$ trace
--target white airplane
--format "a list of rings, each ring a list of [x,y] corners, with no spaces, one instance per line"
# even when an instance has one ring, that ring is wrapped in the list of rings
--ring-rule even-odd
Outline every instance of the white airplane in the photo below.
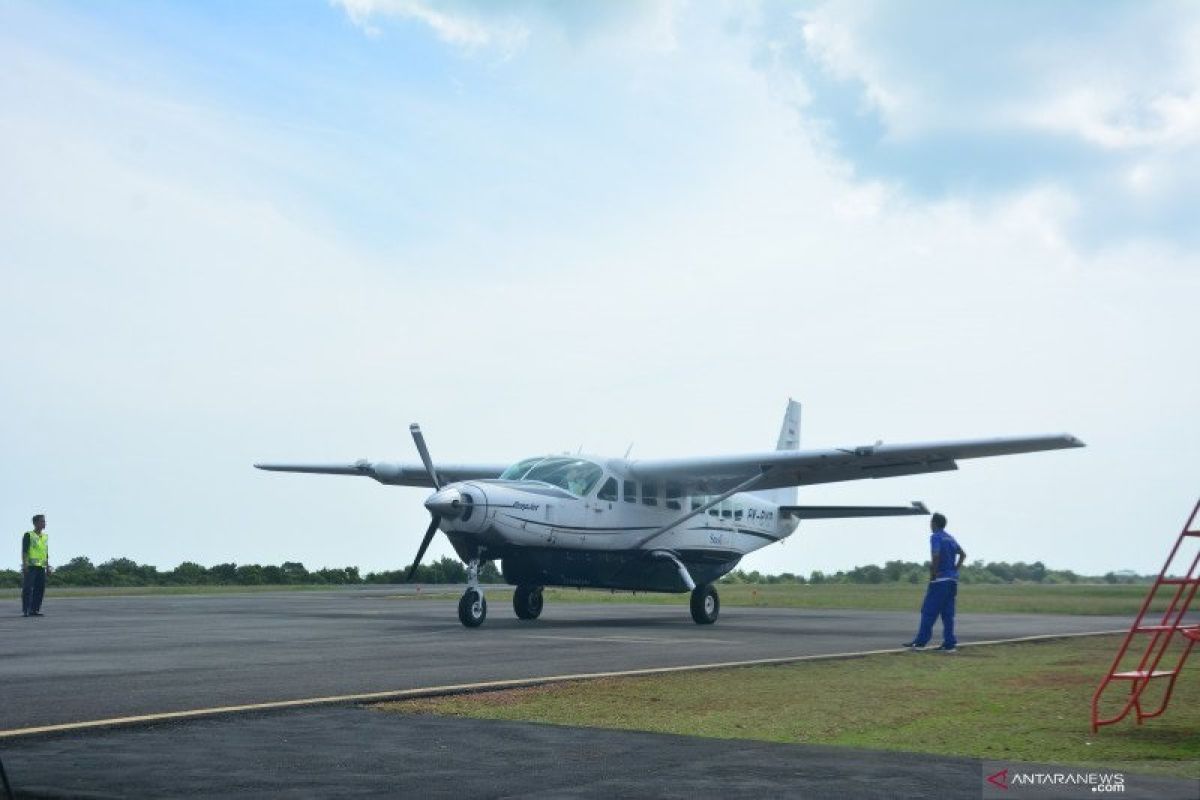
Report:
[[[424,504],[433,516],[409,573],[410,579],[439,527],[467,566],[468,586],[458,605],[461,624],[477,628],[487,616],[487,603],[478,576],[481,562],[499,558],[505,582],[516,587],[512,601],[518,619],[535,620],[542,612],[544,586],[586,587],[657,592],[691,592],[691,614],[697,624],[712,624],[718,617],[721,602],[713,583],[736,567],[744,555],[794,534],[801,520],[929,514],[923,503],[896,507],[796,506],[798,486],[956,470],[957,460],[1085,446],[1069,434],[908,444],[884,444],[823,450],[799,450],[800,404],[789,401],[775,451],[690,459],[648,460],[562,455],[537,456],[509,465],[469,464],[434,465],[418,424],[409,427],[423,464],[372,463],[363,459],[351,465],[289,464],[254,464],[268,471],[369,476],[383,484],[436,489]]]

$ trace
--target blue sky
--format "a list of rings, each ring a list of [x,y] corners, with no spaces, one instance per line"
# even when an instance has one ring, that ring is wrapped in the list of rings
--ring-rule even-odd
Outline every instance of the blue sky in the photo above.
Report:
[[[421,420],[437,459],[503,461],[554,449],[678,456],[770,447],[787,396],[805,403],[805,442],[817,447],[1070,430],[1089,450],[964,464],[960,473],[811,489],[810,502],[894,503],[918,498],[947,511],[972,557],[1043,562],[1095,573],[1122,567],[1151,571],[1194,496],[1196,296],[1200,117],[1200,16],[1190,4],[607,3],[602,5],[348,0],[331,3],[9,3],[0,8],[0,140],[7,178],[0,185],[0,508],[15,537],[35,507],[48,513],[60,555],[127,556],[169,567],[182,560],[328,564],[392,567],[410,560],[425,524],[420,492],[359,481],[264,475],[247,467],[258,459],[415,459],[405,425]],[[807,525],[795,541],[754,554],[747,568],[805,572],[922,555],[920,531],[903,520]],[[1154,546],[1131,549],[1135,530]]]

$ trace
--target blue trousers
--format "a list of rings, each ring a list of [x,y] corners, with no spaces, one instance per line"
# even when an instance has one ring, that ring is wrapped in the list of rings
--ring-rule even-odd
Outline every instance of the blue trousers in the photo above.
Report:
[[[26,615],[40,611],[45,589],[46,577],[46,571],[44,567],[28,566],[24,571],[22,586],[22,610]]]
[[[958,585],[956,581],[948,580],[946,581],[930,582],[921,609],[921,619],[919,631],[914,641],[919,645],[924,646],[930,641],[934,624],[940,615],[943,628],[943,646],[954,647],[957,643],[954,631],[955,605]]]

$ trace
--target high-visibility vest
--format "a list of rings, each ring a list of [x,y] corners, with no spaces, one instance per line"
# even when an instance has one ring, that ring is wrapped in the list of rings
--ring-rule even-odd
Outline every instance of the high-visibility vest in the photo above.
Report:
[[[28,531],[29,543],[27,554],[27,562],[30,566],[41,567],[46,567],[48,560],[48,534],[35,531]]]

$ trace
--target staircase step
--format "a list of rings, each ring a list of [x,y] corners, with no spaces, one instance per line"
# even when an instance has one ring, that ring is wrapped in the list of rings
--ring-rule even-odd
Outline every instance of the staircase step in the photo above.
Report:
[[[1115,679],[1136,680],[1151,678],[1156,678],[1172,676],[1176,674],[1175,670],[1158,670],[1148,673],[1144,670],[1135,670],[1126,672],[1114,673],[1111,677]]]

